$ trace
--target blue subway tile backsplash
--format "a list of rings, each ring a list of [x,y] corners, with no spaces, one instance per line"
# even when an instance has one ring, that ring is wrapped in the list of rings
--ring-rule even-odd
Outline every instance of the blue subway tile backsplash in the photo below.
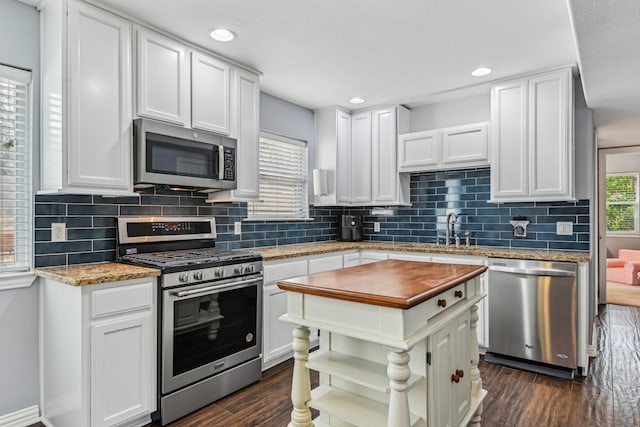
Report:
[[[458,215],[458,220],[454,227],[454,235],[460,236],[463,243],[467,231],[472,245],[479,245],[524,248],[574,250],[589,250],[589,201],[564,202],[490,203],[490,168],[475,168],[466,170],[449,172],[425,172],[412,174],[410,181],[410,208],[401,207],[396,209],[393,216],[372,216],[370,209],[346,209],[348,213],[365,215],[365,235],[370,241],[434,243],[438,240],[445,242],[446,216],[450,211]],[[513,227],[509,222],[515,216],[525,216],[529,221],[526,238],[517,239],[513,237]],[[567,236],[559,236],[555,233],[557,221],[574,222],[574,234]],[[374,222],[380,222],[381,232],[373,233]]]
[[[346,213],[364,216],[364,232],[366,240],[384,242],[435,243],[437,239],[444,242],[446,215],[452,211],[459,216],[453,232],[464,240],[464,233],[469,231],[471,244],[505,247],[570,250],[589,250],[589,201],[512,203],[502,204],[489,203],[489,168],[475,168],[448,172],[412,173],[410,181],[410,206],[396,208],[393,216],[373,216],[370,208],[310,207],[310,215],[314,221],[260,221],[242,222],[242,236],[233,235],[233,223],[247,217],[247,203],[218,203],[213,205],[206,203],[206,195],[195,192],[155,189],[145,190],[140,197],[114,197],[83,195],[38,195],[35,200],[35,267],[116,260],[116,216],[121,215],[170,215],[215,216],[218,236],[216,246],[226,249],[249,249],[257,247],[335,240],[337,231],[337,216]],[[513,216],[526,216],[530,222],[525,239],[513,239],[512,227],[509,223]],[[50,242],[51,226],[54,222],[66,222],[69,242]],[[574,222],[574,233],[569,236],[556,236],[554,223],[558,221]],[[374,233],[374,222],[380,222],[381,232]]]

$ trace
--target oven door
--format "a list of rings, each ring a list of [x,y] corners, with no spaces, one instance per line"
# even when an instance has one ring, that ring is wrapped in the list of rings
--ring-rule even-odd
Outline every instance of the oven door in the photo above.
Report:
[[[162,393],[165,394],[260,356],[262,340],[262,291],[263,277],[261,273],[243,277],[163,290],[162,295],[162,316],[161,361]]]

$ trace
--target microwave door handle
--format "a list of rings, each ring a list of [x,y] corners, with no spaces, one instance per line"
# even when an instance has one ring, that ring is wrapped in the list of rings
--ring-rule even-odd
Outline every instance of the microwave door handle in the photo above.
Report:
[[[217,150],[218,166],[217,175],[214,179],[221,180],[222,180],[224,176],[224,147],[223,145],[219,145]]]
[[[179,298],[183,298],[196,296],[206,294],[212,294],[244,287],[248,284],[261,282],[264,279],[260,278],[233,282],[225,285],[215,285],[207,287],[190,290],[182,291],[174,291],[170,293]]]

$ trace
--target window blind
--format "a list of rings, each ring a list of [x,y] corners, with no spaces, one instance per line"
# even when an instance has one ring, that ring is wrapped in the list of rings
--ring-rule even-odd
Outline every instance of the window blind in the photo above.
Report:
[[[307,145],[303,142],[292,140],[279,140],[272,138],[260,137],[259,159],[260,201],[248,203],[248,217],[254,219],[299,219],[308,217],[307,180]]]
[[[605,192],[606,200],[606,215],[607,231],[624,233],[639,232],[639,196],[638,192],[639,174],[609,174],[606,178],[606,188]]]
[[[0,273],[26,271],[31,267],[31,166],[31,157],[30,141],[31,137],[30,86],[31,74],[25,71],[0,65],[0,228]]]

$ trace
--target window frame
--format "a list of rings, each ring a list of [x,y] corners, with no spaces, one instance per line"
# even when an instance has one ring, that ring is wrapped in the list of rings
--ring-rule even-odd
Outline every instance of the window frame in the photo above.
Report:
[[[36,278],[33,271],[34,253],[33,203],[34,144],[33,140],[34,126],[33,122],[35,105],[33,97],[34,89],[33,72],[24,69],[0,64],[0,77],[24,84],[26,93],[24,98],[26,104],[25,119],[27,123],[24,135],[25,153],[25,177],[24,185],[26,189],[24,211],[26,229],[19,232],[24,235],[23,240],[27,249],[23,266],[13,267],[6,267],[0,264],[0,289],[11,289],[29,287]]]
[[[281,216],[259,215],[252,214],[252,204],[260,202],[252,201],[248,202],[247,207],[247,217],[244,221],[265,221],[278,222],[291,221],[309,221],[314,219],[309,217],[309,143],[306,141],[289,137],[271,132],[261,131],[259,137],[259,148],[260,150],[261,140],[265,139],[301,147],[304,147],[305,151],[302,167],[303,167],[302,182],[303,193],[301,202],[303,209],[303,216]],[[258,154],[258,175],[259,189],[261,186],[260,155],[260,151]],[[260,201],[262,201],[262,192],[260,192]]]
[[[616,236],[627,236],[640,235],[640,172],[618,172],[614,173],[606,173],[605,180],[605,189],[604,187],[605,195],[605,227],[607,235]],[[612,202],[606,201],[606,194],[607,188],[606,179],[613,176],[631,176],[636,178],[636,197],[635,201]],[[634,225],[634,230],[622,231],[624,230],[609,230],[606,221],[606,211],[608,205],[631,205],[635,206]]]

